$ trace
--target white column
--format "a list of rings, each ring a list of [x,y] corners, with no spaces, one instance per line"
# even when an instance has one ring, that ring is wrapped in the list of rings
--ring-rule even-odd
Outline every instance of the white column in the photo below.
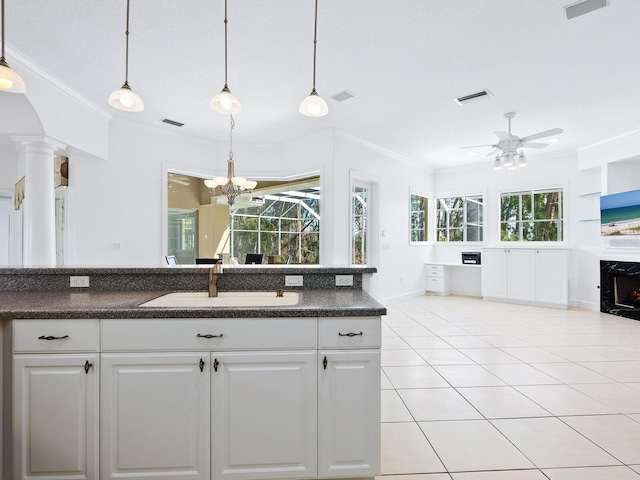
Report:
[[[54,164],[54,158],[56,151],[63,150],[67,146],[45,136],[30,136],[28,137],[12,137],[13,141],[17,143],[18,159],[24,165],[25,183],[25,197],[23,203],[24,212],[23,219],[23,266],[56,266],[55,223]]]

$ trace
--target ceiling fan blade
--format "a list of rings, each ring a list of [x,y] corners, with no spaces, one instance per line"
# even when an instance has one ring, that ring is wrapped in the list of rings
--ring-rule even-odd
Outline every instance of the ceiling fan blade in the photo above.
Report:
[[[559,128],[555,128],[545,131],[541,132],[521,138],[521,141],[527,142],[529,141],[538,139],[546,137],[563,133],[563,129]]]
[[[495,148],[495,149],[491,151],[491,152],[486,155],[488,156],[493,156],[495,154],[499,153],[501,150],[499,148]]]
[[[493,144],[488,144],[484,145],[480,145],[468,146],[460,147],[461,149],[472,148],[490,147],[495,147],[495,145]]]
[[[507,140],[511,139],[511,137],[507,132],[499,131],[494,131],[495,135],[501,140]]]
[[[545,143],[538,143],[526,142],[522,142],[519,146],[519,147],[530,148],[534,148],[541,149],[539,148],[544,148],[549,145]]]

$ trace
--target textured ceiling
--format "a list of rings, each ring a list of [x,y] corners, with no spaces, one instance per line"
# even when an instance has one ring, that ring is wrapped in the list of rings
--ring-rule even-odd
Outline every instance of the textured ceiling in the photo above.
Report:
[[[514,110],[513,133],[523,136],[558,126],[566,130],[557,143],[530,154],[582,148],[640,129],[640,27],[640,0],[609,0],[610,6],[568,21],[562,8],[572,0],[319,0],[317,91],[329,102],[329,116],[311,119],[298,114],[298,104],[311,90],[314,0],[229,0],[229,86],[243,103],[243,111],[236,116],[236,143],[282,143],[331,126],[425,165],[437,168],[486,161],[489,148],[479,149],[473,157],[459,146],[495,143],[494,130],[507,130],[503,114]],[[116,111],[107,105],[108,94],[124,83],[125,0],[6,0],[6,40],[9,48],[42,67],[106,111],[161,128],[176,130],[159,122],[163,117],[186,123],[181,132],[223,143],[228,137],[228,119],[209,110],[209,99],[223,87],[223,0],[131,0],[129,83],[145,102],[145,111],[133,114]],[[452,98],[488,88],[494,96],[459,107]],[[328,97],[347,89],[357,96],[340,104]],[[19,72],[19,65],[7,55],[8,63]]]

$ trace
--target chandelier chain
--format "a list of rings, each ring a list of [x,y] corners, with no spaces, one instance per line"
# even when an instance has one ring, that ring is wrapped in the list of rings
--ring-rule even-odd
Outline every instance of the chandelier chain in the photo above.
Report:
[[[229,157],[232,161],[233,157],[233,153],[232,149],[233,143],[233,131],[235,127],[235,123],[232,113],[230,116],[230,146]]]

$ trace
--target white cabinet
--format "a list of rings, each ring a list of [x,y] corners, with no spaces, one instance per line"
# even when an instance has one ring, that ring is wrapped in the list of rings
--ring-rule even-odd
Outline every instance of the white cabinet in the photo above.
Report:
[[[316,350],[295,352],[211,353],[213,363],[212,380],[211,424],[213,480],[232,479],[316,478],[317,426],[318,422],[317,413]]]
[[[209,356],[195,353],[169,353],[155,354],[143,353],[139,354],[102,354],[102,479],[118,479],[161,478],[169,480],[188,479],[210,479],[209,445]]]
[[[58,480],[64,478],[99,480],[98,439],[99,427],[99,362],[97,353],[69,354],[68,351],[89,350],[98,346],[90,342],[78,341],[88,332],[97,332],[97,322],[76,320],[74,325],[67,325],[62,328],[49,324],[46,328],[43,322],[14,321],[12,326],[14,343],[12,362],[12,398],[11,405],[13,421],[11,432],[13,451],[13,479],[32,478]],[[20,351],[30,351],[35,353],[25,355]],[[89,338],[97,338],[90,334]]]
[[[522,249],[512,248],[508,249],[483,249],[482,286],[482,295],[485,300],[500,300],[514,302],[568,308],[568,251],[561,249]]]
[[[450,278],[447,269],[444,265],[432,264],[425,264],[426,272],[426,291],[439,294],[440,295],[447,295],[451,292]]]
[[[319,427],[318,472],[320,477],[337,477],[378,476],[380,468],[380,350],[328,350],[319,352],[318,385],[319,394],[318,399],[319,403],[318,422]]]

